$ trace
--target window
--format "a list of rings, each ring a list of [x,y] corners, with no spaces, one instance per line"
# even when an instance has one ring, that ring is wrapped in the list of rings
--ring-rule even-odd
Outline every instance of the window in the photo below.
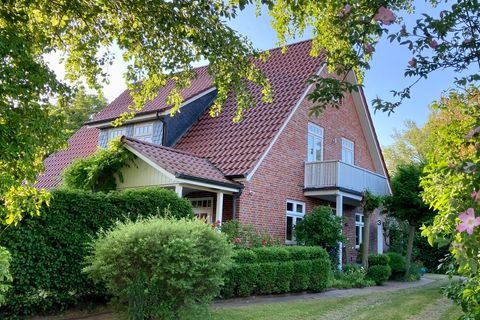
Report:
[[[140,124],[136,124],[134,127],[133,134],[133,138],[147,142],[152,142],[152,139],[153,127],[152,123],[144,123]]]
[[[119,128],[115,128],[109,129],[108,140],[109,141],[110,141],[120,136],[121,136],[125,135],[126,131],[124,127],[117,127]]]
[[[363,237],[364,219],[364,215],[361,213],[356,213],[355,216],[355,244],[356,248],[359,248],[360,245],[363,241]]]
[[[308,135],[307,139],[308,143],[307,150],[307,162],[322,161],[323,159],[323,136],[324,132],[322,128],[316,125],[309,123],[308,126]]]
[[[297,223],[302,220],[305,214],[305,203],[291,200],[287,200],[286,207],[286,243],[291,244],[295,243],[295,236],[294,229]]]
[[[342,138],[342,161],[349,164],[354,164],[354,142],[344,138]]]
[[[194,213],[198,219],[200,219],[208,223],[212,223],[213,203],[213,198],[191,198],[193,199],[189,199],[192,205]]]

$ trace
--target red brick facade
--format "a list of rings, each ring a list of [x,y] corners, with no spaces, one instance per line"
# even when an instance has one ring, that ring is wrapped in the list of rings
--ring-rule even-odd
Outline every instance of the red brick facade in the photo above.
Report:
[[[286,208],[286,200],[293,200],[305,202],[307,214],[316,206],[326,202],[317,198],[304,196],[304,165],[307,153],[307,126],[309,122],[317,124],[324,129],[324,147],[323,156],[324,160],[341,160],[341,137],[347,138],[355,143],[355,165],[374,171],[372,158],[368,150],[366,139],[360,125],[360,121],[351,96],[349,96],[341,109],[327,108],[319,118],[308,117],[308,111],[311,105],[310,101],[304,99],[257,170],[249,181],[242,182],[245,186],[240,198],[238,210],[238,217],[242,222],[251,223],[278,239],[285,240]],[[354,262],[356,257],[355,242],[355,208],[344,205],[344,232],[348,239],[344,246],[344,262]],[[372,251],[376,252],[376,228],[372,228],[372,239],[371,243]],[[335,206],[334,202],[329,205]]]

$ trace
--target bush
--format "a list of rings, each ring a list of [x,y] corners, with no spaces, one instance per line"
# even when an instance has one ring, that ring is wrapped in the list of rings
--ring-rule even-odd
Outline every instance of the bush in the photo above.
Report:
[[[4,304],[6,299],[6,294],[11,287],[12,277],[10,271],[11,256],[7,249],[3,247],[0,247],[0,306]]]
[[[398,253],[392,252],[386,253],[390,260],[389,265],[390,266],[392,270],[391,279],[401,279],[404,277],[406,270],[406,262],[405,257]]]
[[[244,249],[256,247],[274,246],[279,244],[279,242],[275,240],[268,234],[264,232],[259,232],[253,225],[249,224],[243,224],[237,220],[230,220],[223,223],[221,228],[222,232],[227,236],[228,241],[234,244],[234,248],[239,249]]]
[[[367,279],[373,280],[377,285],[381,285],[384,282],[388,280],[391,274],[391,268],[387,265],[374,265],[369,267],[366,275]]]
[[[416,281],[420,280],[422,274],[421,272],[421,268],[424,266],[420,263],[412,263],[410,266],[409,273],[407,281]]]
[[[361,288],[374,285],[376,284],[371,280],[367,280],[365,271],[362,265],[354,264],[348,264],[344,266],[342,271],[337,271],[335,274],[335,278],[332,287],[342,289],[357,288]]]
[[[333,214],[331,207],[322,206],[314,208],[311,213],[305,216],[303,220],[297,223],[295,227],[295,233],[297,242],[310,246],[320,246],[327,249],[337,247],[340,241],[345,241],[345,238],[342,234],[342,228],[341,219]]]
[[[324,249],[319,247],[301,247],[294,246],[290,247],[269,247],[255,248],[248,250],[236,250],[234,257],[234,266],[227,272],[226,277],[225,285],[222,290],[222,297],[243,296],[248,296],[254,294],[266,294],[290,292],[309,290],[314,291],[320,291],[325,289],[331,280],[332,276],[331,267],[328,255]]]
[[[170,319],[180,319],[200,307],[206,307],[218,293],[223,281],[223,275],[230,265],[231,248],[222,234],[218,233],[205,223],[197,220],[173,220],[169,218],[149,218],[135,222],[119,223],[109,231],[100,233],[98,238],[92,244],[93,254],[87,257],[88,266],[84,270],[96,281],[105,283],[109,293],[116,297],[121,305],[128,304],[128,318],[133,319],[147,319],[151,318]]]
[[[389,266],[390,260],[389,256],[384,254],[372,254],[368,256],[368,263],[369,267],[372,266],[378,266],[376,265],[385,266]]]
[[[106,295],[105,288],[94,284],[81,271],[84,259],[88,252],[86,245],[99,230],[110,228],[116,220],[130,218],[135,219],[139,216],[162,215],[168,210],[173,217],[193,217],[193,212],[188,200],[178,198],[172,191],[158,188],[147,188],[147,189],[123,191],[108,194],[80,191],[58,190],[52,192],[51,206],[42,208],[40,218],[26,218],[20,222],[19,226],[6,229],[0,241],[9,251],[12,257],[11,271],[13,278],[13,288],[7,293],[6,305],[0,309],[0,319],[13,314],[24,317],[36,314],[61,310],[86,300],[105,300]]]

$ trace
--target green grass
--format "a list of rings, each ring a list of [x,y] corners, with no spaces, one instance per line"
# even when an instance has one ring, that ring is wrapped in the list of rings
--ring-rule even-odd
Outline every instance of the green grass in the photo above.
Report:
[[[301,320],[326,319],[331,320],[340,319],[397,320],[406,319],[411,320],[420,319],[439,320],[456,319],[461,313],[459,308],[441,294],[440,287],[446,283],[440,280],[433,283],[419,288],[407,289],[394,292],[372,293],[352,297],[328,298],[305,300],[298,300],[289,302],[257,304],[237,307],[220,307],[213,310],[211,316],[212,320],[224,320],[266,319],[285,320],[296,319]]]

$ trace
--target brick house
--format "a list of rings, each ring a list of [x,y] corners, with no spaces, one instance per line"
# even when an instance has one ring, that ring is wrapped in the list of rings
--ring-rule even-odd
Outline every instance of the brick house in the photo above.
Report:
[[[312,88],[306,81],[314,74],[325,74],[322,68],[322,59],[309,57],[310,40],[288,46],[287,54],[281,54],[280,49],[273,49],[267,62],[257,64],[269,78],[273,89],[273,104],[261,103],[259,88],[251,88],[256,97],[256,106],[248,110],[240,123],[231,122],[235,109],[235,98],[230,95],[220,116],[212,119],[207,113],[217,94],[205,67],[196,68],[197,77],[189,88],[183,91],[184,102],[180,113],[171,118],[165,100],[173,83],[168,83],[154,100],[150,101],[137,116],[120,127],[111,128],[111,121],[127,109],[132,100],[128,91],[124,92],[71,137],[68,148],[45,159],[46,171],[38,178],[38,187],[51,189],[61,185],[61,171],[75,159],[90,155],[116,137],[121,136],[125,147],[137,156],[135,163],[122,169],[123,181],[118,180],[118,189],[152,186],[171,188],[180,196],[190,199],[197,215],[213,222],[235,219],[252,224],[288,244],[295,242],[294,225],[315,206],[322,204],[330,205],[338,216],[343,216],[344,232],[348,240],[342,247],[342,263],[355,262],[358,245],[362,242],[363,215],[359,208],[362,192],[367,188],[374,193],[382,195],[391,193],[386,169],[363,92],[348,94],[341,109],[327,108],[318,118],[307,115],[312,103],[305,97]],[[382,252],[384,239],[381,216],[373,215],[370,252]]]

